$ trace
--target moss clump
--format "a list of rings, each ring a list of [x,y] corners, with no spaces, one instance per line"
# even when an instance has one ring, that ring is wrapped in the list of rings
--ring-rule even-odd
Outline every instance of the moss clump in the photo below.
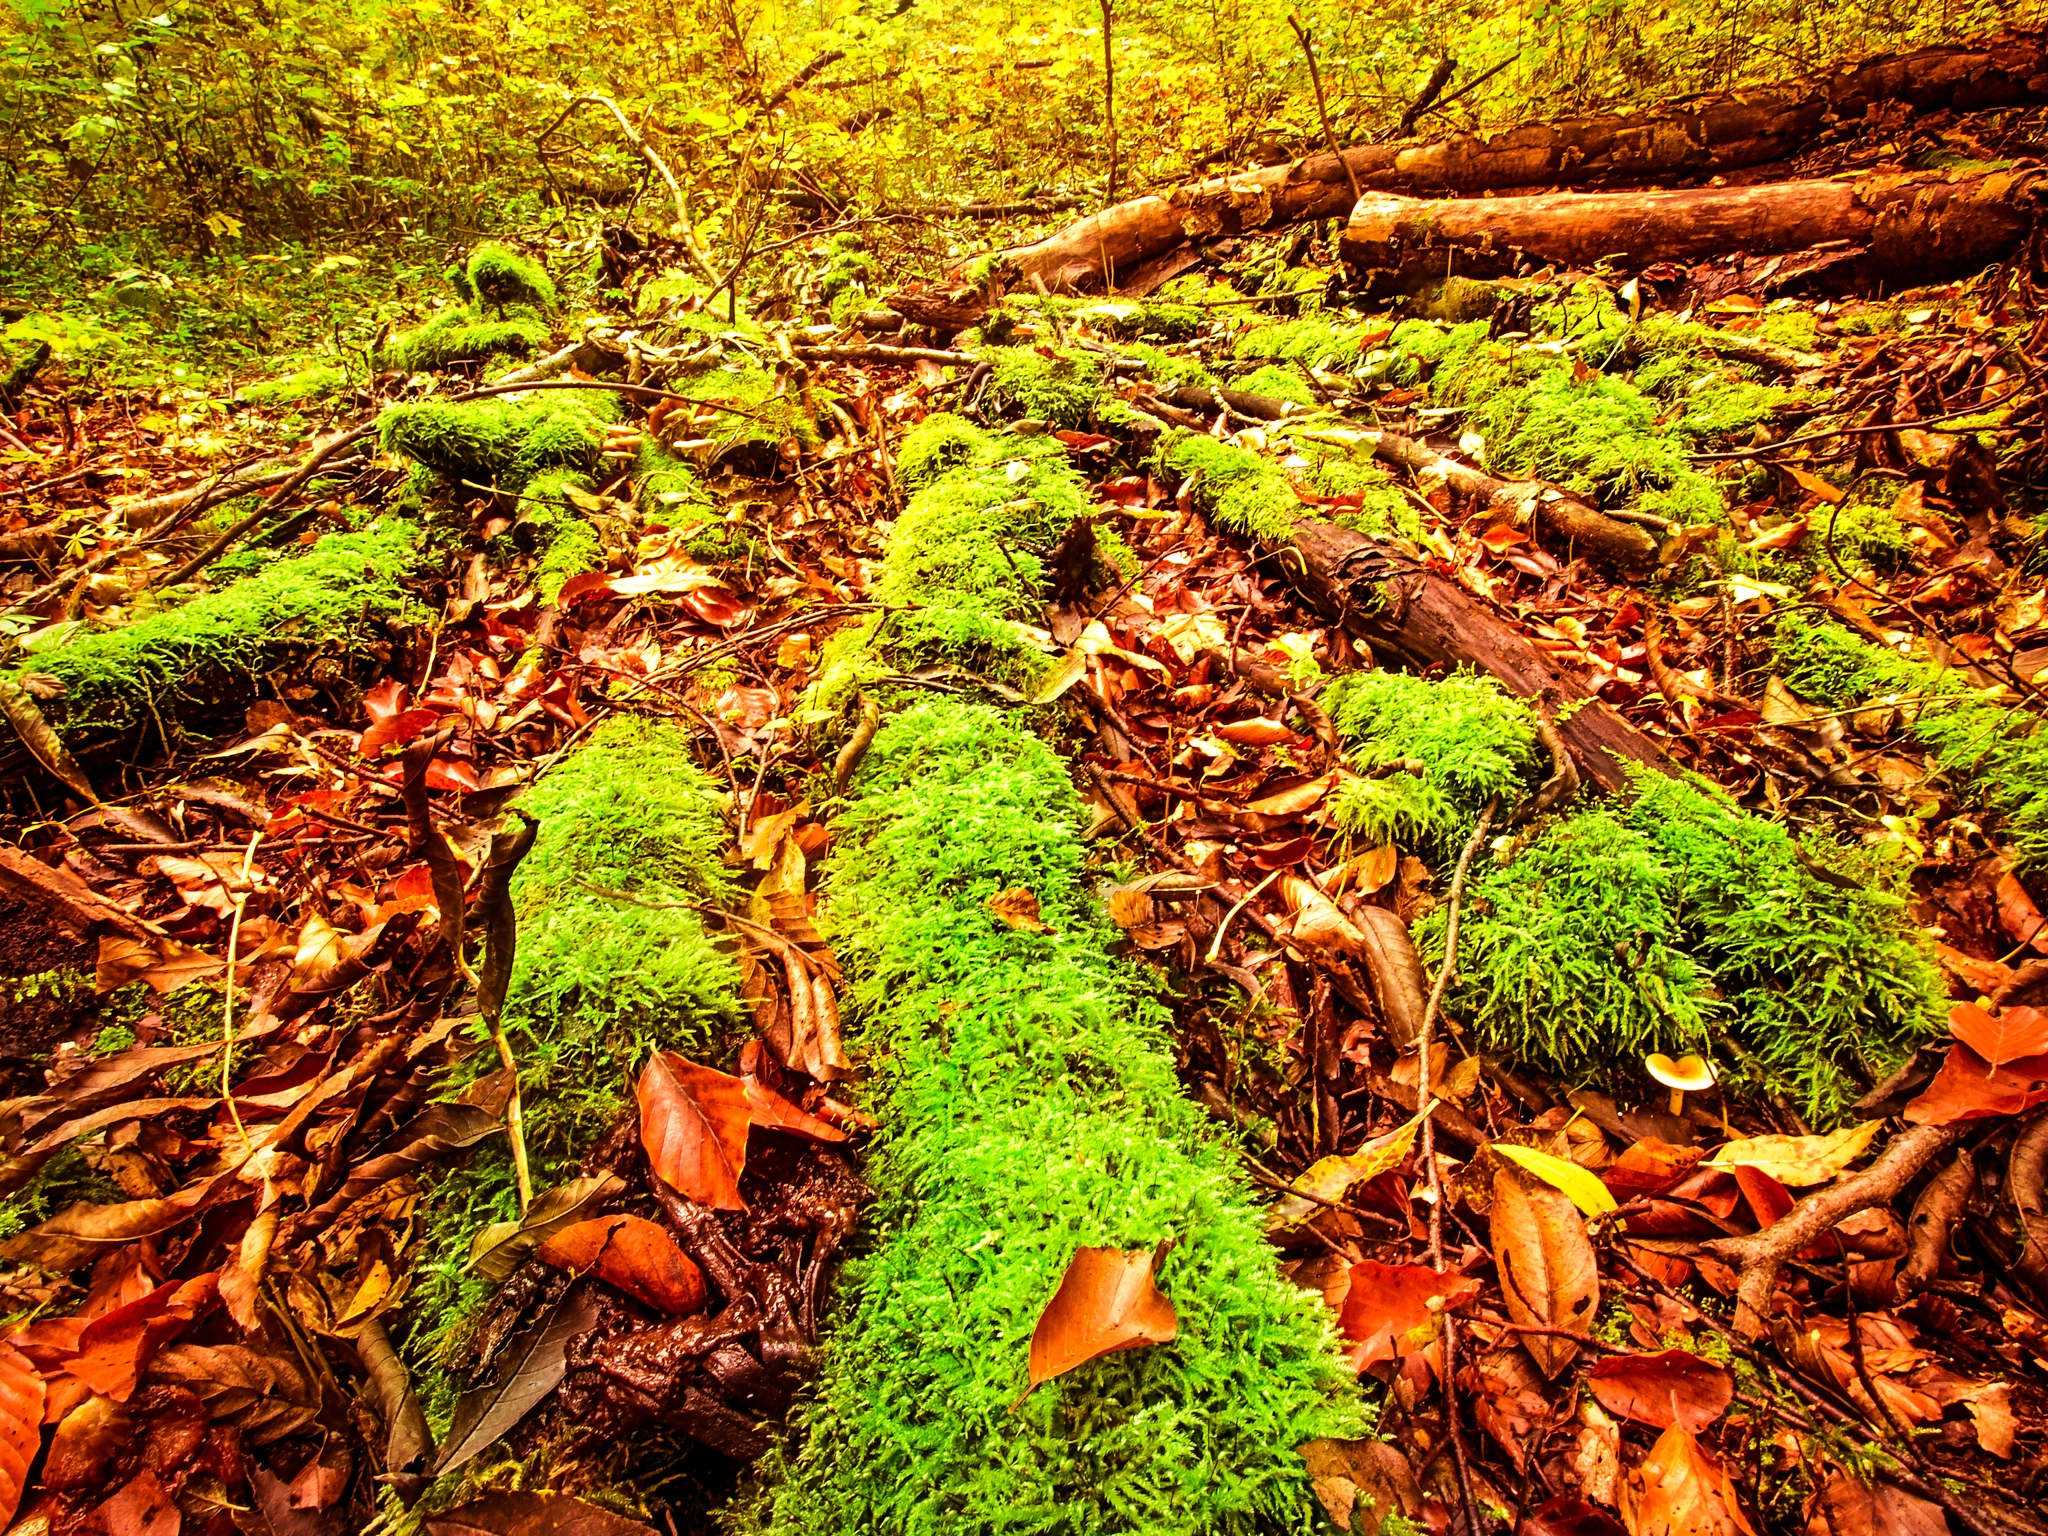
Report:
[[[1307,511],[1285,470],[1265,455],[1196,433],[1177,431],[1163,435],[1153,463],[1163,479],[1195,480],[1194,499],[1210,517],[1228,530],[1249,537],[1284,541]]]
[[[520,935],[503,1017],[520,1068],[525,1134],[537,1191],[573,1175],[575,1162],[628,1104],[627,1070],[657,1047],[704,1059],[742,1022],[736,964],[708,938],[697,914],[677,906],[638,906],[600,896],[591,886],[657,903],[716,900],[725,893],[718,790],[690,760],[688,739],[666,723],[616,716],[521,798],[519,806],[540,821],[539,835],[512,885]],[[517,1198],[508,1146],[494,1137],[435,1187],[426,1222],[429,1250],[418,1268],[409,1353],[416,1364],[432,1367],[459,1343],[460,1327],[487,1302],[492,1285],[466,1270],[472,1240],[483,1225],[517,1218]],[[426,1396],[438,1428],[452,1405],[455,1387],[444,1370],[434,1367]],[[467,1057],[462,1075],[471,1079],[496,1069],[496,1055],[484,1048]]]
[[[816,1396],[801,1410],[802,1443],[770,1460],[739,1528],[778,1536],[859,1531],[1143,1532],[1155,1536],[1312,1530],[1321,1517],[1296,1447],[1312,1437],[1361,1433],[1356,1392],[1325,1344],[1329,1328],[1314,1300],[1282,1283],[1228,1153],[1177,1088],[1163,1014],[1106,955],[1107,933],[1085,889],[1077,800],[1066,770],[1043,745],[988,708],[949,701],[920,705],[884,727],[861,769],[855,802],[839,823],[830,908],[867,1059],[878,1064],[880,1144],[866,1171],[883,1198],[877,1251],[848,1267],[851,1311],[827,1336]],[[1021,1402],[1031,1330],[1078,1246],[1146,1247],[1175,1240],[1158,1276],[1181,1325],[1173,1343],[1112,1354],[1067,1373]],[[988,916],[986,898],[1016,885],[1036,893],[1050,936],[1013,931]]]
[[[117,629],[84,634],[57,650],[37,652],[32,670],[53,676],[65,693],[48,711],[65,732],[127,730],[152,720],[168,730],[188,706],[215,706],[228,677],[259,678],[294,647],[352,659],[386,621],[406,617],[410,605],[400,582],[417,564],[415,529],[395,519],[356,533],[326,535],[308,550],[225,587]]]
[[[540,319],[523,316],[485,321],[466,308],[449,308],[420,327],[394,337],[377,356],[381,366],[408,372],[426,371],[460,362],[481,362],[497,357],[523,358],[544,347],[552,336],[549,326]]]
[[[986,457],[990,451],[991,436],[962,417],[948,412],[939,412],[925,418],[907,433],[898,449],[895,468],[898,485],[915,494],[954,468]]]
[[[1254,324],[1237,338],[1232,348],[1235,357],[1294,363],[1307,368],[1351,365],[1356,362],[1365,327],[1355,323],[1345,323],[1319,312],[1291,320]]]
[[[1317,398],[1299,372],[1292,368],[1275,364],[1266,364],[1235,383],[1234,387],[1246,392],[1305,406],[1317,405]]]
[[[1324,697],[1325,708],[1350,746],[1353,763],[1364,772],[1407,758],[1424,764],[1421,774],[1401,772],[1347,782],[1337,796],[1333,812],[1340,827],[1377,845],[1399,841],[1444,847],[1463,835],[1489,798],[1511,803],[1537,778],[1542,759],[1532,711],[1490,678],[1465,672],[1435,683],[1409,674],[1378,672],[1340,678]]]
[[[483,242],[473,250],[465,267],[469,291],[475,302],[492,306],[500,312],[520,306],[546,311],[555,308],[556,287],[541,263],[498,242]]]
[[[1992,691],[1973,689],[1966,678],[1929,662],[1902,656],[1836,625],[1819,623],[1797,614],[1780,617],[1772,639],[1783,679],[1799,694],[1830,708],[1895,701],[1913,736],[1929,749],[1935,769],[1952,779],[2000,823],[2019,868],[2034,869],[2048,862],[2048,734],[2036,716],[2001,703]]]
[[[1123,354],[1143,365],[1146,376],[1162,388],[1189,386],[1213,388],[1218,382],[1214,374],[1196,358],[1167,352],[1155,346],[1136,344],[1122,347]]]
[[[701,433],[716,440],[720,454],[751,444],[775,454],[784,442],[793,439],[805,449],[814,449],[823,442],[810,404],[800,395],[790,394],[776,374],[750,363],[731,363],[702,370],[672,383],[671,388],[688,398],[716,407],[733,407],[717,411],[710,421],[698,424]],[[765,460],[755,467],[764,474],[773,466]]]
[[[690,463],[670,453],[650,437],[644,437],[635,459],[634,503],[645,516],[656,517],[672,526],[684,526],[715,513],[717,508]]]
[[[609,390],[549,390],[523,397],[501,396],[466,402],[424,401],[391,406],[377,419],[381,448],[413,458],[448,477],[517,490],[543,469],[560,468],[588,473],[598,467],[607,425],[620,417],[616,396]]]
[[[1754,333],[1759,340],[1802,353],[1814,353],[1819,345],[1819,319],[1810,309],[1792,308],[1768,313]]]
[[[1816,837],[1799,846],[1781,826],[1749,815],[1704,780],[1676,781],[1645,771],[1633,775],[1634,801],[1624,813],[1596,810],[1555,823],[1508,863],[1479,873],[1461,943],[1459,1005],[1488,1045],[1579,1079],[1614,1079],[1648,1051],[1707,1051],[1717,1033],[1730,1034],[1816,1124],[1838,1120],[1861,1091],[1942,1026],[1945,985],[1900,897],[1866,885],[1847,889],[1820,879],[1815,867],[1850,873],[1854,852]],[[1437,913],[1419,926],[1419,946],[1441,955],[1444,917]]]
[[[239,400],[261,407],[273,407],[299,404],[326,398],[347,388],[351,379],[344,369],[331,365],[315,365],[280,379],[263,381],[249,386],[239,392]]]
[[[1103,393],[1104,360],[1100,354],[1076,350],[1049,357],[1035,347],[993,347],[983,353],[993,366],[988,385],[991,402],[1002,408],[1062,429],[1079,429],[1091,425]]]
[[[1011,309],[1069,319],[1102,334],[1133,341],[1143,337],[1177,342],[1195,336],[1209,323],[1208,311],[1195,305],[1155,300],[1080,298],[1067,295],[1018,294],[1009,296],[1004,303]]]

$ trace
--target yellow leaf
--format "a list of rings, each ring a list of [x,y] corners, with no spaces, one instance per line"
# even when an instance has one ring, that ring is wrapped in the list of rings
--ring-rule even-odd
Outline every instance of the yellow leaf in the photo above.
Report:
[[[1019,886],[1006,890],[988,898],[985,905],[992,915],[1012,928],[1040,934],[1049,934],[1054,931],[1041,920],[1038,898],[1029,888]]]
[[[1618,1209],[1616,1199],[1600,1179],[1589,1170],[1571,1161],[1528,1147],[1504,1143],[1493,1143],[1492,1150],[1565,1195],[1586,1216],[1596,1216]]]
[[[1881,1127],[1880,1121],[1870,1121],[1826,1135],[1793,1136],[1769,1135],[1732,1141],[1721,1147],[1707,1160],[1709,1164],[1726,1167],[1741,1165],[1759,1168],[1790,1188],[1825,1184],[1846,1170],[1868,1147]]]
[[[1340,1202],[1346,1190],[1355,1184],[1371,1180],[1399,1165],[1409,1154],[1426,1114],[1437,1105],[1433,1099],[1425,1111],[1392,1131],[1365,1143],[1353,1154],[1325,1157],[1310,1166],[1291,1187],[1292,1191],[1273,1206],[1273,1221],[1280,1225],[1296,1224],[1323,1207],[1318,1202]]]

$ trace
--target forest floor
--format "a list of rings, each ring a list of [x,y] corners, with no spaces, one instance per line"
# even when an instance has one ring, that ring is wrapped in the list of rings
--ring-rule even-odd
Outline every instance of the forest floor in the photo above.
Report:
[[[822,237],[770,307],[708,294],[667,241],[538,251],[572,296],[478,292],[387,344],[374,373],[316,370],[229,397],[107,387],[51,361],[0,419],[9,756],[0,891],[7,1208],[0,1391],[19,1468],[50,1531],[510,1529],[559,1494],[691,1529],[766,1444],[792,1388],[719,1376],[644,1341],[704,1306],[671,1261],[763,1311],[726,1326],[746,1369],[770,1375],[832,1329],[831,1259],[868,1199],[857,1151],[881,1119],[829,937],[840,821],[877,722],[926,697],[992,702],[1066,757],[1088,818],[1086,873],[1126,957],[1169,1011],[1176,1070],[1268,1207],[1273,1262],[1321,1301],[1379,1406],[1374,1439],[1317,1439],[1302,1454],[1334,1520],[1545,1532],[2037,1531],[2048,1480],[2048,986],[2048,768],[2031,738],[2048,668],[2047,303],[2024,267],[1884,297],[1819,296],[1751,261],[1454,290],[1436,317],[1348,303],[1326,230],[1214,243],[1143,299],[967,295],[978,332],[884,332],[868,253]],[[1693,780],[1638,777],[1608,802],[1558,735],[1577,707],[1406,662],[1387,630],[1318,605],[1287,532],[1302,517],[1347,526],[1496,616]],[[1050,455],[1085,488],[1066,519],[955,547],[931,532],[959,461],[1032,490]],[[517,938],[568,976],[587,947],[672,990],[582,1037],[511,980]],[[1646,559],[1608,559],[1457,479],[1457,466],[1555,483],[1645,534]],[[204,505],[219,476],[319,442],[312,473]],[[661,1429],[613,1383],[635,1367],[703,1389]],[[510,367],[579,342],[539,389],[450,407]],[[735,1000],[672,1013],[700,962],[738,979]],[[1043,930],[1035,892],[993,894],[989,922]],[[904,529],[928,540],[922,574],[887,565]],[[1694,1053],[1708,1064],[1692,1092],[1650,1077]],[[549,828],[599,826],[590,845],[549,853]],[[482,1146],[498,1160],[466,1186],[445,1171]],[[1030,611],[975,604],[1014,578]]]

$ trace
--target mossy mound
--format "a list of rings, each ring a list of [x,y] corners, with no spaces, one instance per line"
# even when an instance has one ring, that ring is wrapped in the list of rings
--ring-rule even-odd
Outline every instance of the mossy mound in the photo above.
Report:
[[[464,269],[468,287],[464,296],[502,312],[519,305],[546,312],[556,307],[556,286],[541,263],[498,242],[483,242],[473,250]]]
[[[616,394],[607,390],[548,390],[525,396],[499,396],[467,402],[423,401],[391,406],[378,419],[380,447],[421,462],[448,478],[518,490],[543,469],[556,468],[588,473],[598,467],[607,425],[620,418]]]
[[[1100,333],[1125,340],[1147,339],[1181,342],[1198,334],[1209,322],[1209,312],[1197,305],[1121,298],[1081,298],[1068,295],[1017,294],[1004,300],[1006,307],[1026,313],[1044,314],[1074,321]]]
[[[446,309],[420,327],[393,337],[377,356],[381,367],[409,372],[420,372],[464,362],[485,362],[498,357],[522,359],[545,347],[552,335],[550,326],[541,318],[516,316],[502,319],[483,319],[467,307]]]
[[[1272,321],[1253,325],[1238,336],[1231,349],[1236,358],[1295,363],[1303,367],[1350,367],[1356,363],[1366,328],[1362,323],[1346,322],[1322,313],[1312,313],[1293,320]]]
[[[675,392],[720,410],[696,429],[715,442],[714,454],[731,459],[738,468],[760,477],[771,473],[778,466],[782,444],[793,439],[804,450],[814,450],[823,443],[812,402],[771,371],[750,362],[736,360],[703,369],[670,383]]]
[[[1930,749],[1932,764],[1994,817],[2019,867],[2034,870],[2048,863],[2048,735],[2035,715],[2009,706],[1956,672],[1893,652],[1842,627],[1793,614],[1782,617],[1775,626],[1773,644],[1779,669],[1787,684],[1803,697],[1831,709],[1891,701],[1914,737]]]
[[[1193,432],[1175,431],[1163,435],[1151,466],[1164,479],[1193,482],[1193,499],[1218,525],[1245,537],[1285,542],[1296,523],[1308,516],[1323,516],[1373,537],[1419,538],[1421,530],[1419,514],[1388,478],[1372,467],[1312,445],[1316,463],[1307,476],[1320,495],[1358,497],[1359,506],[1342,510],[1314,508],[1304,503],[1287,471],[1266,454]]]
[[[182,715],[217,707],[229,679],[257,680],[292,649],[317,649],[345,663],[355,660],[386,622],[407,617],[410,607],[401,580],[417,566],[416,530],[406,522],[390,519],[361,532],[328,534],[301,555],[274,563],[223,588],[119,628],[85,634],[56,650],[37,652],[30,669],[54,677],[65,693],[45,711],[66,734],[129,730],[151,722],[168,732]]]
[[[1466,672],[1435,683],[1410,674],[1375,672],[1340,677],[1323,696],[1324,707],[1351,749],[1352,763],[1364,773],[1407,757],[1424,765],[1420,775],[1403,771],[1349,781],[1339,791],[1332,808],[1339,827],[1376,845],[1399,842],[1446,849],[1465,834],[1488,798],[1511,804],[1540,777],[1543,760],[1532,711],[1490,678]]]
[[[238,392],[238,399],[252,405],[268,408],[301,404],[330,397],[349,387],[350,379],[346,370],[332,365],[315,365],[278,379],[262,381],[248,386]]]
[[[1208,1533],[1311,1532],[1321,1518],[1297,1446],[1314,1437],[1362,1433],[1357,1391],[1328,1348],[1328,1324],[1314,1298],[1281,1282],[1229,1154],[1177,1087],[1163,1013],[1107,955],[1108,932],[1085,891],[1078,797],[1053,753],[993,709],[945,700],[908,710],[878,735],[838,829],[831,890],[832,935],[850,975],[865,1057],[878,1065],[880,1138],[866,1172],[883,1196],[876,1251],[848,1267],[851,1312],[827,1335],[816,1396],[799,1412],[804,1440],[769,1463],[739,1527],[766,1534],[951,1531]],[[1172,1238],[1158,1281],[1179,1315],[1173,1343],[1121,1352],[1073,1369],[1022,1401],[1030,1333],[1078,1246],[1149,1247]],[[1017,885],[1034,891],[1051,935],[1014,931],[988,914],[986,898]]]
[[[1062,429],[1078,430],[1093,425],[1104,394],[1105,360],[1100,354],[1078,349],[1046,355],[1049,350],[1032,347],[989,347],[982,354],[991,365],[988,392],[993,406]]]
[[[1816,835],[1797,843],[1783,827],[1748,814],[1705,780],[1673,781],[1646,770],[1635,774],[1627,809],[1598,808],[1555,822],[1506,863],[1476,869],[1460,943],[1459,984],[1451,1002],[1490,1050],[1539,1064],[1575,1081],[1623,1081],[1646,1052],[1710,1054],[1718,1038],[1732,1039],[1817,1125],[1837,1122],[1861,1093],[1943,1026],[1946,987],[1902,898],[1885,889],[1823,880],[1821,870],[1863,881],[1884,878],[1874,861]],[[1426,955],[1442,956],[1445,916],[1439,911],[1418,925],[1417,942]]]
[[[1292,368],[1276,364],[1266,364],[1234,383],[1234,387],[1243,391],[1304,406],[1314,406],[1317,402],[1316,396],[1300,373]]]
[[[536,1192],[574,1175],[576,1162],[630,1102],[629,1070],[656,1047],[704,1059],[742,1022],[738,967],[708,938],[698,914],[677,906],[641,906],[600,896],[592,886],[656,903],[714,901],[725,893],[720,795],[712,780],[691,762],[685,735],[664,722],[619,715],[606,723],[517,802],[541,824],[535,844],[514,878],[519,938],[503,1021],[520,1068],[525,1134]],[[493,1285],[466,1269],[473,1238],[484,1226],[518,1216],[510,1147],[493,1137],[435,1187],[425,1219],[429,1250],[417,1268],[408,1354],[429,1371],[428,1407],[438,1426],[452,1405],[455,1386],[435,1364],[488,1299]],[[484,1047],[467,1058],[460,1076],[469,1080],[497,1069],[496,1055]]]

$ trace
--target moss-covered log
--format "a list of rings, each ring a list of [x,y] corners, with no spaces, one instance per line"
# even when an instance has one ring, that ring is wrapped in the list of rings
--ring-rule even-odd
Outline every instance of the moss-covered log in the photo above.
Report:
[[[119,627],[83,633],[57,650],[37,652],[23,672],[32,690],[49,695],[44,712],[68,738],[96,740],[148,727],[165,731],[248,703],[261,678],[293,653],[309,657],[309,675],[314,683],[345,684],[361,660],[389,651],[388,623],[405,617],[409,603],[401,580],[418,565],[418,530],[404,520],[386,519],[361,532],[327,535],[303,554],[286,555],[211,592]]]
[[[1410,141],[1363,146],[1209,180],[1117,205],[1082,219],[1044,240],[1002,254],[1027,277],[1035,274],[1054,287],[1115,287],[1137,277],[1143,264],[1192,239],[1257,231],[1346,214],[1361,190],[1419,195],[1554,185],[1642,184],[1674,176],[1700,177],[1793,157],[1830,125],[1859,119],[1875,103],[1903,101],[1923,111],[1976,109],[2048,99],[2048,35],[2018,32],[1977,44],[1937,47],[1864,61],[1807,81],[1693,98],[1657,112],[1584,117],[1421,143]]]
[[[1754,257],[1840,243],[1863,253],[1830,270],[1830,281],[1897,286],[1967,275],[2007,256],[2035,227],[2045,183],[2035,168],[1972,173],[1933,172],[1735,186],[1600,193],[1566,193],[1473,200],[1427,200],[1374,191],[1357,202],[1344,231],[1340,253],[1356,287],[1370,294],[1412,291],[1454,276],[1485,278],[1509,275],[1523,258],[1586,270],[1607,259],[1629,270],[1661,262],[1690,263],[1738,250]]]
[[[868,1170],[883,1198],[879,1248],[849,1271],[853,1312],[827,1336],[823,1373],[802,1442],[766,1474],[743,1523],[755,1532],[1072,1531],[1171,1533],[1309,1531],[1319,1517],[1298,1446],[1312,1437],[1358,1433],[1358,1404],[1312,1299],[1281,1281],[1227,1151],[1176,1085],[1160,1010],[1107,954],[1111,937],[1083,885],[1080,804],[1065,766],[1014,720],[987,706],[931,701],[900,714],[874,740],[837,831],[828,910],[880,1084],[880,1151]],[[874,649],[909,661],[937,646],[984,666],[1018,644],[1007,610],[1040,602],[1037,567],[992,552],[1023,516],[1043,535],[1086,513],[1087,502],[1066,459],[1042,439],[990,439],[959,422],[935,419],[904,449],[903,474],[923,487],[894,531],[882,586],[925,603],[913,632],[862,635],[828,667],[828,688],[889,671],[859,661]],[[1078,1246],[1148,1247],[1172,1239],[1159,1284],[1180,1315],[1177,1340],[1084,1364],[1023,1400],[1030,1334]],[[1017,886],[1033,892],[1048,933],[1020,931],[991,915],[987,898]]]

